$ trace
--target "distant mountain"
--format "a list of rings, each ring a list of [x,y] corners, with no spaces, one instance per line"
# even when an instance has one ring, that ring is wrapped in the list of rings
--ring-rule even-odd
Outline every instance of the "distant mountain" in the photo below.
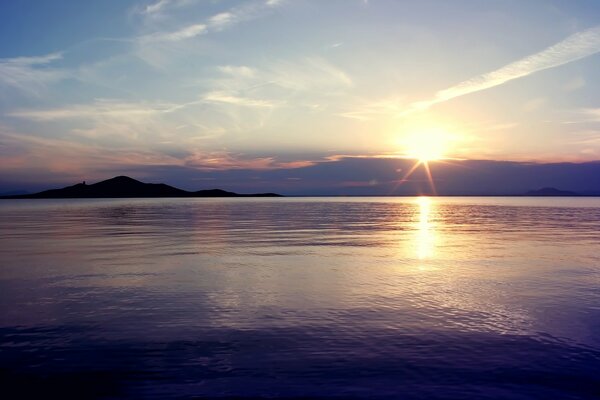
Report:
[[[536,190],[527,191],[524,195],[527,196],[581,196],[578,193],[570,191],[561,190],[551,187],[547,187]]]
[[[119,176],[87,186],[85,182],[59,189],[54,189],[32,194],[5,196],[1,196],[1,198],[25,199],[42,198],[140,198],[165,197],[280,197],[280,195],[272,193],[248,194],[239,194],[218,189],[203,190],[191,192],[180,189],[164,184],[156,184],[144,183],[126,176]]]

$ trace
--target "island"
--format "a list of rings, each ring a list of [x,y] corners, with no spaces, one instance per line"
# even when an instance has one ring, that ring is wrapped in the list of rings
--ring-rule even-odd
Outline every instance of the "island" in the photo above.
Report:
[[[571,191],[561,190],[556,188],[550,187],[546,187],[536,190],[531,190],[524,194],[524,196],[545,196],[552,197],[573,196],[580,196],[580,194]]]
[[[28,194],[0,196],[3,199],[41,199],[64,198],[162,198],[171,197],[284,197],[281,195],[273,193],[240,194],[219,189],[201,190],[192,192],[173,187],[162,183],[158,184],[146,183],[137,180],[126,176],[119,176],[89,185],[84,182],[59,189],[52,189],[33,194]]]

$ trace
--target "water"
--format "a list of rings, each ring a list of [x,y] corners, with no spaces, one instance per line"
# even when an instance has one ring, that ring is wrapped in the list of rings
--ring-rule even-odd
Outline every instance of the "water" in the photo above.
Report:
[[[4,200],[0,202],[0,381],[4,392],[20,393],[20,397],[93,398],[287,398],[484,399],[576,399],[600,397],[600,198],[284,198],[280,199],[198,199]]]

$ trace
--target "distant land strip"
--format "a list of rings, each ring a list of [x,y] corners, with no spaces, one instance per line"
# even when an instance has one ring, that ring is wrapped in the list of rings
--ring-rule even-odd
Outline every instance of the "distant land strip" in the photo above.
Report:
[[[3,199],[41,199],[64,198],[149,198],[172,197],[284,197],[281,195],[273,193],[240,194],[219,189],[201,190],[193,192],[183,190],[164,184],[157,184],[145,183],[126,176],[119,176],[93,184],[87,185],[85,182],[59,189],[53,189],[31,194],[27,194],[0,196]]]
[[[12,194],[0,195],[0,199],[49,199],[82,198],[182,198],[207,197],[217,198],[232,197],[285,197],[280,194],[270,193],[240,194],[219,189],[192,191],[187,191],[165,184],[145,183],[126,176],[118,176],[113,178],[89,185],[84,182],[59,189],[53,189],[31,194]],[[552,187],[545,187],[540,189],[528,191],[524,193],[502,194],[474,194],[470,193],[460,194],[455,193],[449,194],[442,193],[433,196],[468,197],[487,197],[491,196],[510,197],[538,197],[542,196],[549,197],[593,196],[598,194],[587,194],[557,189]],[[411,194],[388,195],[384,197],[409,196],[430,196],[434,194],[422,192],[409,193]],[[371,196],[379,197],[383,195],[346,195],[334,194],[333,197],[358,197]],[[324,195],[316,195],[321,198]],[[306,197],[301,195],[296,197]]]

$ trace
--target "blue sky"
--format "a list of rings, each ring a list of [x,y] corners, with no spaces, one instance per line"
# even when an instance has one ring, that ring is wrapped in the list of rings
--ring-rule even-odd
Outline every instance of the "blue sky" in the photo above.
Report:
[[[106,178],[111,172],[136,173],[138,177],[157,181],[156,170],[185,170],[190,179],[219,171],[290,171],[349,158],[408,158],[435,142],[441,158],[503,160],[522,162],[586,162],[600,159],[600,3],[593,1],[502,1],[259,0],[39,1],[1,2],[0,8],[0,181],[6,189],[20,182],[33,186],[50,181],[59,183]]]

